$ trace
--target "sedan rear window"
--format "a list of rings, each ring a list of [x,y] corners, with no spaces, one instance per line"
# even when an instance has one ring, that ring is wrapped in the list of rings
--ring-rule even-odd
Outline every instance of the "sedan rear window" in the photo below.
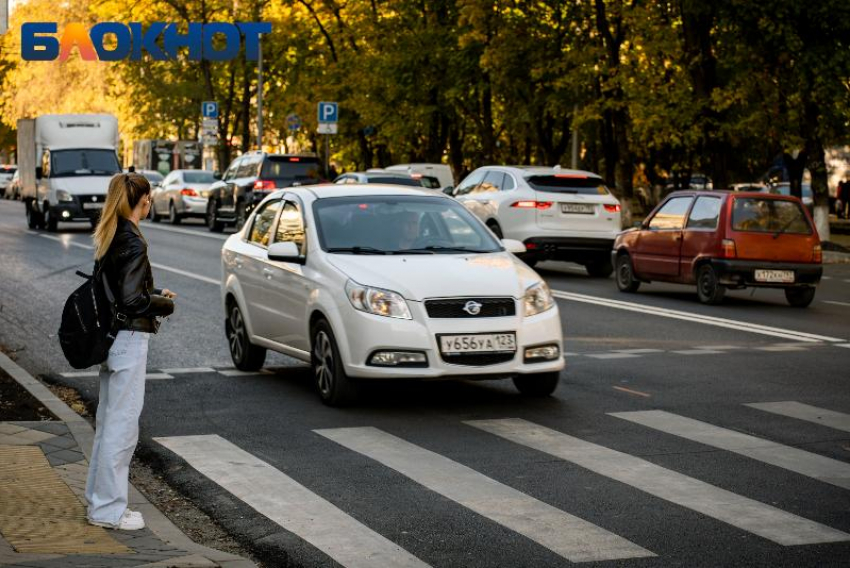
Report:
[[[812,229],[807,220],[798,201],[758,198],[736,198],[734,202],[732,216],[732,229],[737,231],[750,232],[777,232],[808,235],[812,233]]]
[[[268,156],[263,162],[260,177],[264,179],[289,179],[299,181],[305,181],[310,180],[317,181],[320,179],[319,162],[317,158],[309,157],[294,157]]]
[[[602,179],[598,177],[585,176],[568,174],[557,174],[553,175],[534,175],[526,178],[527,183],[535,190],[540,191],[559,193],[601,195],[606,195],[609,193]]]
[[[422,187],[422,185],[419,180],[398,176],[386,176],[382,177],[368,177],[368,183],[382,184],[399,185],[407,186]]]

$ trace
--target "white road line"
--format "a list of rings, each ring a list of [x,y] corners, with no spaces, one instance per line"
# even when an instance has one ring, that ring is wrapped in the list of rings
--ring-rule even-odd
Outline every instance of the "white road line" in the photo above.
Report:
[[[642,348],[636,349],[620,349],[614,350],[612,351],[618,353],[633,354],[643,354],[658,353],[662,353],[665,351],[660,349]]]
[[[846,489],[850,489],[850,464],[760,438],[663,411],[654,410],[613,413],[609,415],[709,446],[739,454],[748,458],[778,467]]]
[[[167,373],[161,372],[159,373],[150,373],[146,374],[146,380],[167,380],[175,378]]]
[[[838,338],[784,329],[746,322],[663,308],[593,296],[573,293],[556,290],[552,290],[552,295],[559,299],[592,304],[606,307],[676,319],[753,333],[778,337],[804,342],[843,342],[847,340]]]
[[[84,249],[89,250],[94,250],[93,246],[75,242],[70,237],[70,235],[66,235],[67,238],[65,238],[53,235],[48,235],[40,233],[35,233],[41,237],[55,241],[60,243],[66,246],[73,246]]]
[[[144,223],[145,231],[149,228],[161,231],[194,236],[199,237],[224,241],[231,235],[224,235],[207,232],[195,231],[172,227],[168,227],[147,222]]]
[[[756,349],[761,351],[776,352],[785,352],[804,351],[808,351],[808,346],[796,345],[798,346],[780,345],[776,345],[772,346],[758,347]]]
[[[672,353],[684,355],[697,355],[716,354],[720,354],[725,352],[718,350],[712,350],[704,348],[694,348],[696,349],[684,350],[674,350],[670,352]]]
[[[708,346],[704,346],[698,347],[699,349],[714,350],[719,351],[734,350],[738,350],[743,348],[742,346],[730,345],[710,345]]]
[[[836,344],[837,347],[850,348],[850,343],[846,343],[844,344]]]
[[[428,566],[402,548],[369,528],[272,466],[216,435],[197,435],[153,439],[184,459],[188,464],[264,516],[316,547],[338,563],[348,568],[372,568],[376,566],[395,568],[424,568]]]
[[[657,497],[695,511],[785,546],[845,541],[850,540],[850,535],[757,501],[739,495],[657,465],[637,457],[588,442],[521,419],[470,421],[465,423],[509,440],[573,463],[601,475],[621,482]]]
[[[274,373],[266,369],[262,369],[255,372],[243,371],[236,369],[222,369],[217,371],[218,373],[227,377],[255,376],[262,374],[272,374]]]
[[[850,307],[850,303],[838,301],[832,301],[824,300],[823,303],[824,303],[843,306]]]
[[[461,464],[372,427],[315,430],[320,434],[348,448],[399,472],[435,492],[467,508],[536,542],[573,562],[600,561],[655,556],[651,552],[621,537],[498,482]]]
[[[80,378],[99,377],[99,371],[78,371],[76,372],[72,372],[60,373],[60,376],[67,378]],[[146,380],[155,380],[172,379],[174,377],[164,372],[158,373],[146,373]]]
[[[835,429],[850,432],[850,414],[843,413],[813,406],[795,401],[785,401],[781,402],[759,403],[750,403],[744,405],[752,408],[825,426]]]
[[[174,375],[175,374],[205,373],[214,373],[217,371],[215,369],[208,367],[198,367],[194,368],[183,368],[165,369],[161,369],[161,372]]]
[[[585,354],[586,357],[603,360],[614,359],[618,359],[635,358],[640,356],[639,354],[635,354],[618,352],[614,352],[610,353],[605,353]]]

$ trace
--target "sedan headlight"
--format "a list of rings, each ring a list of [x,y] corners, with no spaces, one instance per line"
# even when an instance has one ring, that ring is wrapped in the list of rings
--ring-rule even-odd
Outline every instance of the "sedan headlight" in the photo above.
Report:
[[[542,281],[527,288],[523,299],[524,309],[524,314],[526,317],[536,315],[552,308],[555,304],[554,299],[546,283]]]
[[[351,280],[346,283],[346,292],[349,300],[355,309],[371,314],[402,319],[412,319],[409,308],[404,298],[399,294],[392,291],[360,285]]]
[[[61,189],[56,191],[57,200],[61,202],[72,202],[73,198],[69,192]]]

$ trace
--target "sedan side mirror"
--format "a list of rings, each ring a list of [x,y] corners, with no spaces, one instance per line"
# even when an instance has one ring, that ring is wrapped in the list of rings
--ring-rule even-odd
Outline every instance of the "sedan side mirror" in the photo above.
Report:
[[[454,191],[454,186],[448,186],[442,189],[442,191],[443,193],[447,195],[452,196]]]
[[[507,251],[514,254],[522,254],[527,252],[526,246],[520,241],[512,239],[502,239],[501,242]]]
[[[270,246],[267,253],[269,260],[283,262],[293,263],[303,265],[306,263],[306,257],[300,254],[298,246],[292,242],[276,242]]]

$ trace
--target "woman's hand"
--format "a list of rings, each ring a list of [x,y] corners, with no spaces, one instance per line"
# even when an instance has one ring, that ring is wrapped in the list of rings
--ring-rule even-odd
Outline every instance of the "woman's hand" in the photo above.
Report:
[[[163,289],[161,294],[165,297],[174,300],[177,296],[177,294],[167,289]]]

